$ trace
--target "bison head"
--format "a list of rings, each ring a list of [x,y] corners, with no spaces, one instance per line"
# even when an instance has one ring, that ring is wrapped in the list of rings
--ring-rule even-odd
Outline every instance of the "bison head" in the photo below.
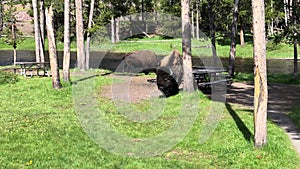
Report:
[[[156,72],[157,77],[156,78],[156,82],[159,90],[167,97],[169,97],[178,94],[179,90],[179,86],[177,82],[173,76],[170,74],[172,74],[170,68],[169,70],[165,70],[167,69],[162,67],[160,68],[158,68]]]
[[[182,59],[179,52],[175,50],[174,50],[167,56],[163,58],[160,62],[160,66],[156,71],[157,78],[156,78],[158,89],[164,93],[166,97],[167,97],[178,94],[179,90],[179,86],[182,81],[183,71],[182,63]]]

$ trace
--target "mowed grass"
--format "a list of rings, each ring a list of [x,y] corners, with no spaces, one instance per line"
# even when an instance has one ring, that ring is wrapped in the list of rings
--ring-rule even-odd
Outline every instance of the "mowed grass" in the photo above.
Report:
[[[290,44],[282,44],[284,43],[276,45],[272,45],[276,47],[273,47],[267,48],[266,53],[266,57],[269,58],[293,58],[294,56],[293,46]],[[253,58],[253,44],[251,43],[246,43],[243,47],[238,44],[237,43],[236,50],[236,57],[245,58]],[[217,53],[219,57],[229,57],[230,46],[228,45],[217,45]],[[300,54],[299,50],[298,52],[298,56]]]
[[[17,45],[17,50],[35,50],[35,41],[33,37],[27,37],[23,39],[23,41],[18,44]],[[13,47],[4,42],[3,39],[0,38],[0,50],[13,50]],[[63,46],[64,46],[63,42],[57,42],[57,49],[59,50],[63,50]],[[71,42],[71,50],[74,51],[76,50],[76,42]],[[45,45],[44,43],[45,49],[46,50],[48,50],[48,41],[49,40],[45,39]]]
[[[290,117],[300,130],[300,107],[298,106],[296,107],[295,107],[288,112],[289,117]]]
[[[295,80],[293,74],[267,74],[267,79],[268,83],[278,83],[290,85],[299,85],[300,83],[300,75],[298,75],[298,80]],[[254,74],[252,73],[250,73],[236,72],[233,80],[237,82],[253,82],[254,80]]]
[[[113,44],[109,42],[97,44],[100,43],[91,44],[92,50],[112,50],[118,52],[130,52],[138,50],[151,50],[155,52],[160,55],[167,55],[171,50],[175,49],[181,51],[181,39],[164,39],[157,37],[153,38],[138,38],[130,39]],[[268,58],[293,58],[293,46],[290,44],[283,44],[285,43],[276,44],[270,41],[267,45],[267,49],[266,53]],[[197,48],[194,46],[210,46],[210,41],[201,39],[200,41],[196,40],[192,40],[192,52],[193,56],[203,56],[203,51],[206,56],[212,56],[211,48]],[[236,57],[241,58],[253,58],[253,44],[247,41],[243,47],[237,44],[236,49]],[[217,54],[220,57],[229,57],[230,46],[228,42],[224,44],[220,42],[216,44]],[[24,41],[17,45],[17,50],[35,50],[34,38],[25,38]],[[0,50],[13,50],[12,46],[6,45],[0,37]],[[57,42],[57,50],[63,50],[63,42]],[[76,42],[71,42],[71,50],[76,52]],[[49,49],[48,48],[48,43],[46,39],[45,44],[45,50]],[[298,51],[298,55],[300,55],[300,51]]]
[[[93,141],[89,137],[84,131],[80,123],[74,107],[72,88],[85,80],[95,80],[96,91],[93,97],[97,99],[98,108],[102,110],[105,119],[120,132],[136,138],[154,136],[168,129],[180,110],[181,98],[186,96],[182,94],[166,99],[166,106],[161,116],[155,121],[148,123],[136,123],[128,120],[119,114],[114,103],[110,100],[101,96],[101,86],[113,83],[111,77],[95,76],[91,77],[73,80],[73,86],[69,84],[63,84],[63,90],[52,90],[51,78],[22,78],[15,84],[0,85],[0,168],[127,168],[156,168],[235,168],[287,168],[296,169],[300,167],[300,158],[294,150],[284,131],[271,122],[268,122],[268,144],[260,149],[253,147],[253,121],[252,112],[248,109],[234,105],[226,105],[222,114],[221,119],[211,137],[204,144],[199,144],[199,135],[202,130],[211,101],[202,94],[197,93],[200,98],[199,104],[200,108],[196,122],[183,140],[173,148],[162,154],[153,157],[139,158],[115,155],[103,149]],[[134,104],[135,109],[144,110],[149,108],[149,101]]]

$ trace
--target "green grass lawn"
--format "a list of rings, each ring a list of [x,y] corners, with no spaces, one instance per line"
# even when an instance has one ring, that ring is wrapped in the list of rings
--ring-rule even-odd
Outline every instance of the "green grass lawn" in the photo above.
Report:
[[[102,46],[98,45],[99,44],[91,45],[92,49],[99,50],[113,50],[119,52],[130,52],[138,50],[150,50],[154,51],[158,54],[165,55],[169,54],[170,50],[176,49],[181,51],[181,39],[171,39],[149,38],[145,38],[143,39],[131,39],[114,44],[102,44]],[[271,42],[267,46],[267,58],[293,58],[293,46],[288,44],[280,44],[276,45]],[[236,51],[236,56],[243,58],[253,58],[253,43],[246,43],[244,48],[237,44]],[[26,38],[23,42],[18,45],[17,50],[35,50],[34,38]],[[228,57],[230,48],[229,44],[225,44],[217,43],[217,53],[219,57]],[[194,56],[204,56],[202,54],[211,56],[211,49],[203,48],[192,48],[192,52]],[[12,47],[6,44],[0,39],[0,50],[12,50]],[[191,44],[195,46],[199,45],[204,46],[210,45],[208,41],[202,42],[204,41],[198,41],[194,40]],[[63,50],[63,43],[58,41],[57,46],[57,50]],[[71,50],[76,52],[76,42],[71,42]],[[46,40],[45,44],[45,48],[47,51],[48,46]],[[299,53],[300,55],[300,49]]]
[[[253,118],[250,110],[234,105],[226,105],[220,121],[212,136],[203,144],[198,144],[199,134],[203,126],[203,122],[211,101],[202,94],[198,93],[201,98],[199,102],[200,108],[196,122],[188,133],[184,140],[168,151],[160,155],[153,157],[141,158],[125,157],[111,154],[100,147],[88,137],[81,126],[75,111],[72,92],[72,85],[63,83],[63,90],[52,90],[51,78],[26,78],[20,77],[19,81],[14,84],[0,84],[0,168],[126,168],[130,169],[135,168],[206,168],[283,168],[296,169],[300,167],[300,157],[293,149],[285,132],[272,122],[268,122],[268,144],[259,150],[253,146]],[[112,80],[108,77],[97,76],[89,79],[81,79],[82,81],[95,79],[97,89],[94,96],[97,100],[98,108],[102,110],[104,118],[119,131],[134,137],[149,137],[160,133],[170,127],[179,110],[180,101],[183,94],[168,98],[166,108],[158,119],[149,123],[134,123],[119,115],[114,104],[111,100],[101,97],[101,85],[110,84]],[[149,102],[134,104],[135,109],[143,110],[149,108]],[[73,85],[77,85],[75,80]]]
[[[267,77],[268,83],[273,83],[290,84],[295,85],[295,84],[299,85],[300,83],[300,75],[298,75],[298,80],[295,80],[293,74],[268,74]],[[236,72],[234,79],[234,81],[239,82],[253,82],[254,80],[254,74],[252,73],[248,73]]]
[[[300,130],[300,107],[298,107],[300,106],[296,107],[289,111],[288,114],[289,116],[298,127]]]
[[[35,50],[35,41],[33,37],[28,37],[30,38],[24,38],[24,40],[19,44],[17,44],[17,50]],[[0,50],[13,50],[13,47],[3,42],[3,39],[0,38]],[[63,42],[57,42],[57,49],[59,50],[63,50]],[[74,51],[76,50],[76,42],[72,42],[71,45],[71,50]],[[48,50],[48,42],[46,38],[45,43],[45,50]]]

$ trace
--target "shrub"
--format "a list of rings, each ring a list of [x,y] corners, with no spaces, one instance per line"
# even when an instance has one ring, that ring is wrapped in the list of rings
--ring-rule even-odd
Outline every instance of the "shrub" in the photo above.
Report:
[[[0,85],[5,84],[11,84],[16,83],[19,79],[17,75],[13,73],[2,71],[0,69]]]
[[[283,46],[284,45],[271,41],[270,40],[267,44],[266,48],[268,49],[266,50],[272,51],[276,50],[280,50]]]

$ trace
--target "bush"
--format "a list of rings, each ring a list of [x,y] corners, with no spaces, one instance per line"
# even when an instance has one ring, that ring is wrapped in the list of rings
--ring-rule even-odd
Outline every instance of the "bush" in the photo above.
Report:
[[[0,71],[0,85],[5,84],[11,84],[15,83],[19,80],[17,75],[13,73],[2,71]]]
[[[268,49],[266,50],[272,51],[276,50],[280,50],[283,46],[282,44],[277,43],[273,41],[269,41],[267,44],[266,48]]]

